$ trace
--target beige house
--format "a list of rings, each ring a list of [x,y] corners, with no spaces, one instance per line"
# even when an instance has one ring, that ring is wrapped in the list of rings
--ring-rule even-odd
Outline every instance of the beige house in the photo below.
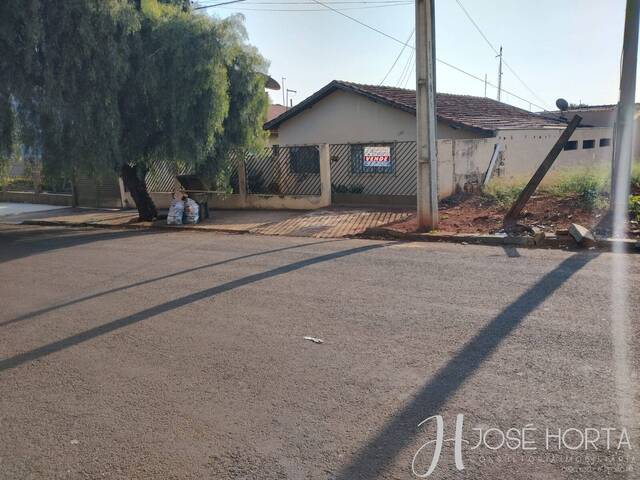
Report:
[[[544,115],[530,112],[484,97],[438,93],[436,103],[440,196],[446,196],[483,176],[495,151],[499,158],[497,175],[510,178],[530,175],[538,166],[566,126],[567,120],[553,114]],[[341,81],[333,81],[317,92],[265,124],[265,129],[270,131],[271,146],[316,145],[325,143],[330,145],[349,144],[374,146],[416,141],[415,91],[390,87],[365,85]],[[556,168],[589,167],[609,163],[611,156],[611,127],[579,127],[556,162]],[[387,175],[403,176],[414,175],[415,158],[408,155],[394,163],[393,171],[386,171]],[[380,174],[352,170],[352,182],[362,186],[366,194],[368,184],[380,184]],[[332,163],[332,171],[338,165]]]

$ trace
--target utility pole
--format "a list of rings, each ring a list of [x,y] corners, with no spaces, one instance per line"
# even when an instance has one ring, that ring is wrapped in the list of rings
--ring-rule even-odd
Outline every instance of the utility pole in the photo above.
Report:
[[[610,208],[614,215],[626,213],[626,205],[628,201],[630,177],[632,162],[635,107],[635,91],[638,48],[640,12],[640,0],[627,0],[622,55],[622,61],[620,83],[620,94],[614,131],[614,137],[612,171],[612,185],[610,199]],[[614,218],[614,227],[622,224],[623,218]]]
[[[487,75],[485,72],[484,85],[484,96],[486,99],[487,95]]]
[[[502,51],[502,46],[500,46],[499,55],[496,56],[499,57],[498,83],[497,100],[501,102],[502,81],[502,60],[503,56]]]
[[[416,0],[415,20],[416,24],[416,106],[417,128],[417,221],[419,230],[427,230],[438,229],[438,195],[436,137],[436,102],[435,98],[436,90],[435,65],[435,23],[434,0]]]

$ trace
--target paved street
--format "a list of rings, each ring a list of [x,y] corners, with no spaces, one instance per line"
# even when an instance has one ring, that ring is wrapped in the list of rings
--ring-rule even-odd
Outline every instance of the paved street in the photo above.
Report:
[[[633,326],[621,336],[618,324],[612,326],[610,293],[613,254],[428,243],[405,243],[151,230],[100,230],[0,225],[0,479],[108,478],[113,479],[411,479],[413,454],[436,436],[434,424],[417,425],[432,415],[443,415],[445,439],[454,437],[456,414],[464,414],[464,472],[456,471],[453,441],[444,443],[440,460],[430,479],[562,479],[639,478],[640,462],[618,443],[620,430],[626,426],[637,457],[638,433],[619,416],[619,406],[628,401],[635,413],[640,403],[634,391],[615,382],[626,379],[637,385],[639,351],[631,349],[640,335],[640,255],[625,255],[629,284],[636,290],[627,303]],[[617,428],[611,450],[600,436],[595,449],[545,449],[545,431]],[[500,444],[496,429],[478,449],[475,428],[523,429],[527,425],[538,449],[487,448]],[[416,455],[415,470],[425,473],[433,456],[433,443]],[[578,443],[577,431],[566,437],[569,445]],[[321,338],[323,344],[305,340],[305,336]]]

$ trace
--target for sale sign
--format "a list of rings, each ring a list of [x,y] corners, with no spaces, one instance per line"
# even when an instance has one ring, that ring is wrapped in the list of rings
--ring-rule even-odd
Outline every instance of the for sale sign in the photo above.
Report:
[[[365,146],[363,154],[363,167],[391,167],[391,146]]]

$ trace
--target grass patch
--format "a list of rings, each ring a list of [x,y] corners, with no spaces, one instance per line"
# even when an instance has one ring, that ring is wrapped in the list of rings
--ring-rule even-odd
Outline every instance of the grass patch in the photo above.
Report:
[[[577,207],[587,210],[605,209],[608,204],[608,195],[610,179],[608,170],[604,167],[597,169],[576,169],[552,172],[546,177],[538,188],[536,193],[575,198]],[[483,189],[483,196],[504,209],[512,204],[528,182],[523,180],[508,180],[494,179]],[[638,168],[636,181],[640,181],[640,168]]]
[[[640,163],[635,163],[632,168],[631,183],[631,185],[632,191],[640,192]]]
[[[632,219],[640,223],[640,195],[631,195],[629,198],[629,214]]]
[[[608,193],[610,186],[610,177],[608,171],[603,169],[589,169],[587,170],[575,170],[559,172],[550,179],[551,181],[542,186],[540,190],[544,192],[560,196],[571,196],[576,198],[579,206],[587,210],[592,210],[604,208],[608,205]]]
[[[525,185],[525,182],[508,181],[496,180],[492,180],[483,190],[482,195],[490,201],[503,208],[507,208],[512,204],[523,189]]]

